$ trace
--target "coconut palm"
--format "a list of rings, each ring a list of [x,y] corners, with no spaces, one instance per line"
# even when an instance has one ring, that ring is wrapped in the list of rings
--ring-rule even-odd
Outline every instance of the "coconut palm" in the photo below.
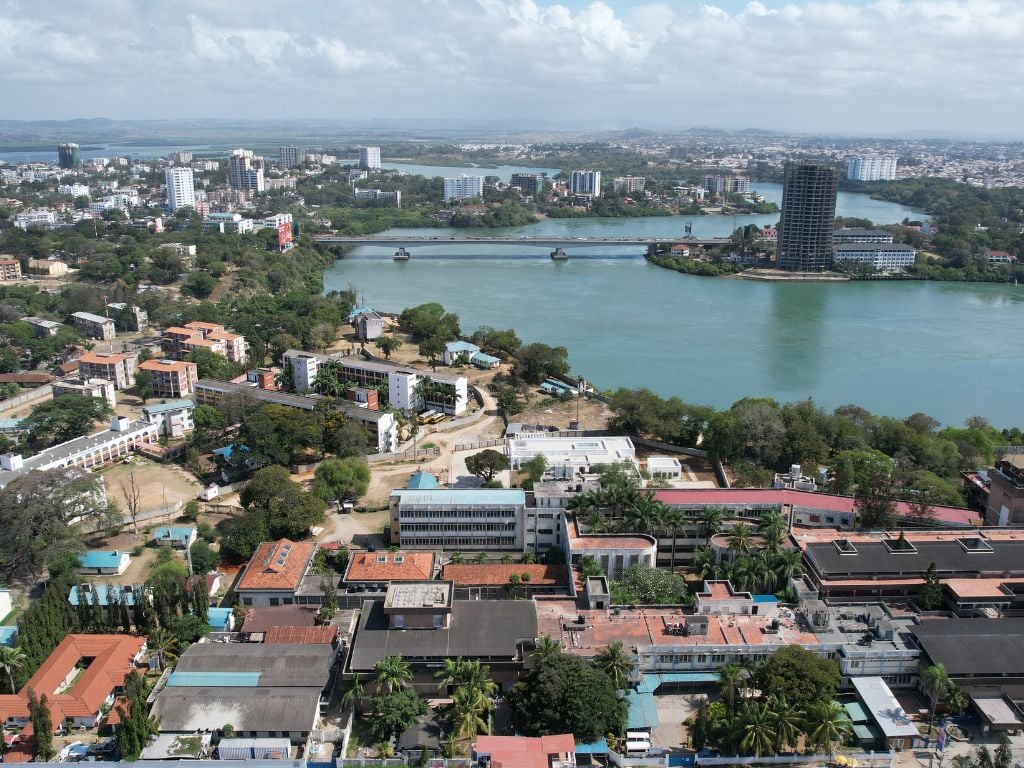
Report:
[[[771,568],[767,558],[764,553],[759,553],[750,559],[750,568],[751,580],[756,587],[758,591],[766,593],[774,593],[777,579],[775,572]]]
[[[649,533],[659,527],[662,522],[663,516],[666,509],[665,505],[655,499],[653,493],[649,493],[632,498],[630,494],[625,494],[623,498],[628,499],[627,504],[623,511],[624,515],[624,530],[628,532]]]
[[[608,675],[617,690],[624,689],[634,666],[632,659],[625,649],[621,641],[615,640],[603,648],[594,658],[594,665]]]
[[[450,556],[449,563],[456,565],[462,565],[465,561],[465,557],[459,552],[455,552]]]
[[[772,560],[773,566],[779,583],[788,583],[791,578],[797,577],[803,574],[804,570],[801,551],[794,549],[784,549],[772,554]]]
[[[969,699],[962,689],[954,683],[951,682],[945,698],[946,705],[950,712],[954,714],[959,714],[965,710],[969,703]]]
[[[929,722],[929,736],[932,731],[936,709],[938,704],[948,693],[951,682],[944,665],[940,663],[926,668],[922,676],[925,687],[932,700]]]
[[[763,542],[764,550],[769,553],[775,553],[781,550],[786,538],[786,534],[785,529],[777,527],[771,527],[759,532]]]
[[[741,591],[749,591],[753,585],[754,577],[752,570],[753,563],[752,559],[746,556],[740,556],[735,559],[735,561],[727,566],[726,576],[736,590]]]
[[[700,546],[695,550],[692,567],[700,578],[703,580],[713,579],[717,578],[719,571],[719,566],[715,552],[710,546]]]
[[[803,723],[803,719],[800,712],[788,704],[784,697],[780,697],[771,701],[771,710],[772,720],[776,733],[776,751],[789,747],[795,748],[799,740]]]
[[[0,667],[5,671],[11,694],[16,692],[14,677],[14,672],[23,669],[27,663],[27,657],[18,647],[0,646]]]
[[[449,716],[453,734],[460,740],[472,738],[478,734],[487,731],[487,721],[482,718],[487,710],[481,711],[481,705],[477,692],[467,688],[457,688],[454,694]]]
[[[147,637],[146,645],[150,652],[157,657],[159,666],[162,668],[167,662],[172,662],[178,658],[178,653],[180,649],[180,644],[178,638],[163,628],[158,628],[151,631]]]
[[[819,749],[831,751],[834,744],[843,742],[852,729],[850,721],[842,707],[834,701],[820,703],[810,708],[806,715],[805,730],[812,744]]]
[[[359,672],[355,672],[344,693],[341,698],[341,704],[343,708],[353,707],[357,707],[364,695],[364,690]]]
[[[740,522],[733,525],[728,534],[728,546],[729,550],[739,555],[748,555],[751,545],[751,528],[746,523]]]
[[[554,655],[561,653],[561,644],[557,641],[547,635],[541,635],[538,640],[534,649],[530,654],[530,659],[536,664],[542,663]]]
[[[776,529],[784,531],[787,527],[786,518],[779,512],[775,510],[770,510],[762,514],[757,525],[757,530],[760,535],[772,529]]]
[[[374,665],[374,670],[378,687],[382,687],[386,693],[390,693],[405,686],[412,678],[411,667],[401,656],[393,655],[381,659]]]
[[[662,526],[670,532],[672,537],[670,567],[670,569],[674,572],[676,565],[676,553],[677,537],[678,531],[684,527],[687,519],[681,510],[672,508],[665,507],[661,515],[661,520]]]
[[[697,516],[698,526],[700,535],[704,537],[707,544],[709,544],[711,536],[720,532],[725,515],[721,508],[709,507],[704,507]]]
[[[449,687],[458,685],[462,682],[466,663],[461,657],[456,659],[444,658],[443,666],[434,676],[438,681],[439,690],[445,690]]]
[[[718,673],[718,680],[720,687],[722,697],[726,703],[727,709],[730,713],[735,712],[736,701],[739,691],[746,676],[746,672],[740,665],[733,663],[728,663],[719,668]]]
[[[758,757],[773,750],[778,737],[773,724],[773,715],[767,702],[760,703],[752,701],[744,702],[740,718],[741,734],[740,746],[746,752]]]

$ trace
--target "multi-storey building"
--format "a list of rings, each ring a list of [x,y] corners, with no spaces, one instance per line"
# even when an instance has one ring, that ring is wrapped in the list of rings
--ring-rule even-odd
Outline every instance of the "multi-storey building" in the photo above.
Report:
[[[878,271],[887,273],[902,272],[906,267],[913,266],[917,252],[912,246],[905,244],[869,244],[845,243],[836,246],[834,250],[834,262],[856,262],[869,265]]]
[[[254,221],[243,217],[238,213],[224,213],[211,213],[204,218],[202,224],[204,231],[215,231],[220,233],[243,234],[254,231]]]
[[[195,429],[192,417],[195,407],[194,401],[187,400],[173,400],[144,406],[142,410],[144,420],[156,426],[160,435],[165,435],[173,439],[183,437],[185,433]]]
[[[87,352],[78,358],[80,376],[89,379],[102,379],[113,383],[115,388],[121,390],[133,387],[135,383],[135,372],[137,361],[136,355],[123,353],[117,354],[113,353]]]
[[[58,186],[58,194],[62,196],[73,197],[90,197],[91,193],[90,186],[83,184],[74,183],[70,184],[62,184]]]
[[[16,280],[22,277],[20,261],[12,258],[0,258],[0,281]]]
[[[852,157],[848,160],[847,178],[851,180],[866,181],[890,181],[896,178],[897,156],[873,155],[861,155]]]
[[[484,177],[480,176],[462,174],[456,177],[444,177],[444,200],[449,201],[478,198],[483,197]]]
[[[296,167],[301,164],[305,152],[301,148],[290,145],[288,146],[281,146],[279,149],[279,162],[282,168],[289,169]]]
[[[615,192],[623,192],[628,193],[639,192],[643,192],[645,188],[646,178],[641,176],[626,176],[613,178],[613,188]]]
[[[359,168],[366,170],[372,170],[381,168],[381,158],[380,147],[373,146],[359,147]]]
[[[1011,449],[999,458],[995,466],[988,474],[990,485],[985,516],[987,525],[1016,526],[1024,524],[1024,449],[1018,449],[1016,453]]]
[[[163,336],[163,345],[165,353],[173,359],[182,360],[195,349],[204,349],[223,356],[232,362],[246,363],[248,346],[243,335],[228,332],[223,325],[192,320],[183,327],[173,326],[165,329]]]
[[[165,172],[167,195],[167,209],[172,213],[183,207],[195,207],[196,201],[193,172],[191,168],[179,166],[169,166]]]
[[[58,159],[59,167],[65,169],[69,169],[81,164],[82,160],[79,144],[73,143],[63,143],[58,145]]]
[[[570,193],[573,194],[600,196],[601,192],[601,172],[594,170],[572,170],[570,177]]]
[[[828,270],[832,266],[833,234],[838,181],[838,170],[834,167],[801,162],[787,162],[785,166],[781,218],[778,232],[777,249],[777,267],[784,270],[806,272],[819,272]]]
[[[190,151],[182,150],[170,153],[168,157],[169,161],[177,165],[181,165],[191,163],[193,158],[193,153]]]
[[[401,190],[385,191],[378,189],[364,189],[355,189],[353,195],[356,200],[366,200],[379,201],[383,203],[394,203],[396,207],[401,208]]]
[[[524,551],[526,495],[522,489],[444,489],[424,490],[402,489],[393,491],[390,498],[391,541],[405,549],[441,549],[448,551],[511,550]]]
[[[17,214],[14,221],[16,227],[27,230],[31,227],[36,227],[53,228],[58,222],[58,217],[55,211],[47,208],[36,208],[23,211]]]
[[[239,148],[232,151],[228,158],[228,182],[231,187],[238,190],[245,190],[258,193],[265,191],[264,168],[263,158],[255,156],[252,151]]]
[[[115,323],[112,319],[87,312],[76,312],[71,315],[74,327],[89,338],[104,340],[114,339],[116,335]]]
[[[150,372],[153,377],[152,388],[155,396],[161,398],[168,398],[181,399],[191,394],[198,379],[197,365],[190,361],[163,360],[148,360],[138,365],[138,369]]]
[[[51,384],[51,389],[54,397],[71,394],[105,400],[112,409],[116,408],[116,396],[113,382],[100,378],[90,378],[83,375],[54,380]]]
[[[893,243],[893,236],[891,232],[881,229],[853,228],[840,228],[833,231],[833,242],[838,245],[851,243],[860,244],[889,244]]]
[[[543,176],[539,174],[529,173],[513,173],[510,179],[509,186],[518,190],[525,197],[533,197],[541,194],[543,187]]]

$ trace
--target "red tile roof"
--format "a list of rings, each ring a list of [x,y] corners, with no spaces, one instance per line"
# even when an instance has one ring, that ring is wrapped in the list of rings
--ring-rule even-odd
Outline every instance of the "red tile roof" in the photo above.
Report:
[[[351,555],[344,579],[345,582],[421,581],[434,579],[434,552],[386,552],[356,552]]]
[[[334,642],[338,631],[337,627],[329,626],[297,627],[291,627],[275,626],[266,631],[265,644],[330,644]]]
[[[259,546],[247,565],[236,587],[236,591],[249,590],[295,590],[305,572],[317,546],[312,542],[293,542],[287,539],[282,539],[276,542],[264,542]]]
[[[58,727],[66,717],[88,717],[96,714],[114,688],[121,686],[126,675],[135,668],[134,660],[146,642],[144,638],[125,635],[67,635],[29,680],[19,693],[0,696],[0,722],[9,718],[28,718],[28,692],[31,688],[40,695],[46,692],[49,702],[54,726]],[[85,659],[91,659],[89,665],[68,691],[55,693],[75,667]]]
[[[98,365],[113,365],[123,362],[131,356],[126,354],[112,353],[102,353],[87,352],[78,358],[79,363]]]
[[[567,566],[561,565],[529,564],[449,564],[443,568],[443,579],[459,585],[504,585],[509,583],[509,578],[513,575],[529,574],[529,585],[553,586],[568,584]]]
[[[491,768],[548,768],[550,764],[549,755],[559,755],[574,754],[576,748],[573,734],[563,734],[538,737],[497,736],[478,736],[475,745],[475,751],[479,753],[491,754]]]

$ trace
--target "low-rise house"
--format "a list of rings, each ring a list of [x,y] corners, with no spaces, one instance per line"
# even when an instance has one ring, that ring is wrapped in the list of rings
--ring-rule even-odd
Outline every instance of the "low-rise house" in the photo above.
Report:
[[[70,394],[101,399],[105,400],[112,409],[116,408],[116,401],[115,386],[113,382],[100,378],[91,378],[81,375],[56,380],[50,384],[54,397]]]
[[[254,553],[238,581],[235,590],[241,604],[247,606],[269,606],[290,605],[294,604],[294,594],[311,565],[316,548],[314,542],[293,542],[287,539],[282,539],[276,542],[263,542]]]
[[[847,711],[851,716],[854,733],[862,748],[884,750],[893,749],[897,750],[908,749],[925,740],[918,731],[917,727],[904,710],[889,687],[881,677],[873,677],[855,677],[851,681],[859,700],[860,709],[867,718],[863,721],[858,721],[853,715],[860,715],[854,707],[847,706]]]
[[[148,360],[139,364],[138,369],[153,373],[152,387],[154,395],[161,398],[181,399],[193,393],[195,384],[198,380],[198,367],[194,362],[170,360]]]
[[[74,312],[71,316],[74,327],[87,337],[102,340],[110,340],[116,337],[115,323],[112,319],[87,312]]]
[[[197,539],[198,534],[196,528],[191,526],[159,526],[154,531],[153,539],[156,544],[182,550],[188,549]]]
[[[127,570],[132,558],[128,552],[116,550],[107,551],[91,550],[79,555],[79,572],[86,575],[121,575]]]
[[[73,634],[64,638],[17,694],[0,695],[0,722],[24,728],[30,721],[28,703],[30,690],[47,696],[54,731],[69,725],[90,729],[96,726],[106,705],[111,705],[122,689],[125,676],[136,668],[145,651],[145,639],[129,635]]]
[[[14,383],[27,388],[32,388],[39,387],[52,382],[54,378],[51,374],[40,372],[17,372],[0,374],[0,384]]]
[[[22,436],[26,433],[27,429],[22,426],[23,418],[9,418],[0,418],[0,434],[16,445],[20,442]]]
[[[117,390],[123,390],[135,386],[135,371],[137,363],[137,355],[126,353],[87,352],[78,357],[79,371],[83,377],[93,379],[102,379],[112,382]]]
[[[390,583],[409,581],[426,581],[434,578],[436,570],[436,556],[434,552],[412,551],[383,551],[379,552],[354,552],[350,556],[343,580],[350,589],[371,587],[375,589],[386,588]]]
[[[457,340],[447,343],[442,354],[442,362],[446,365],[455,365],[459,363],[468,363],[470,358],[475,354],[481,351],[479,346],[466,341]]]
[[[67,263],[58,259],[30,259],[28,262],[28,271],[33,274],[39,274],[51,277],[59,277],[67,274],[69,270]]]
[[[573,734],[561,734],[538,737],[508,736],[478,736],[472,747],[472,757],[475,764],[488,765],[494,768],[576,768],[576,746]]]
[[[196,406],[192,400],[184,399],[182,400],[173,400],[144,406],[142,410],[144,420],[156,426],[159,434],[173,439],[180,438],[195,428],[192,416]]]
[[[357,340],[364,342],[379,338],[383,334],[384,324],[384,318],[373,310],[369,310],[356,316],[352,322],[356,332]]]
[[[442,579],[453,584],[455,599],[478,600],[529,599],[537,595],[571,595],[570,571],[565,565],[543,564],[505,564],[501,563],[467,564],[448,563],[443,568]]]
[[[68,599],[69,605],[76,606],[84,604],[91,605],[108,606],[112,602],[130,606],[135,606],[137,592],[146,588],[142,585],[119,585],[115,586],[101,583],[93,584],[85,583],[80,585],[73,585],[70,589]]]

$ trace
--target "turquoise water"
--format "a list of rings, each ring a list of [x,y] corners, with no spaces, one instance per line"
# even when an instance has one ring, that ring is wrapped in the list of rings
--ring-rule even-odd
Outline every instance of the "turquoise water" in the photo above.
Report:
[[[827,408],[850,402],[880,413],[902,417],[921,410],[948,424],[959,424],[970,415],[982,415],[1001,426],[1024,424],[1019,401],[1024,362],[1019,343],[1024,333],[1024,287],[926,282],[875,282],[795,285],[685,276],[649,265],[635,249],[569,249],[570,261],[556,264],[548,258],[549,248],[514,246],[415,247],[410,262],[392,262],[392,248],[362,246],[337,263],[325,275],[327,290],[354,286],[371,306],[390,311],[433,300],[458,313],[467,332],[482,324],[515,328],[523,340],[567,346],[573,369],[602,388],[646,386],[660,394],[722,407],[746,396],[770,396],[786,402],[810,397]],[[683,220],[678,218],[551,220],[514,230],[537,235],[608,236],[679,233]],[[919,211],[858,198],[859,209],[881,224],[920,216]],[[729,234],[732,217],[694,217],[695,235]],[[448,230],[426,230],[425,234],[445,237]],[[860,215],[844,205],[842,215]]]

